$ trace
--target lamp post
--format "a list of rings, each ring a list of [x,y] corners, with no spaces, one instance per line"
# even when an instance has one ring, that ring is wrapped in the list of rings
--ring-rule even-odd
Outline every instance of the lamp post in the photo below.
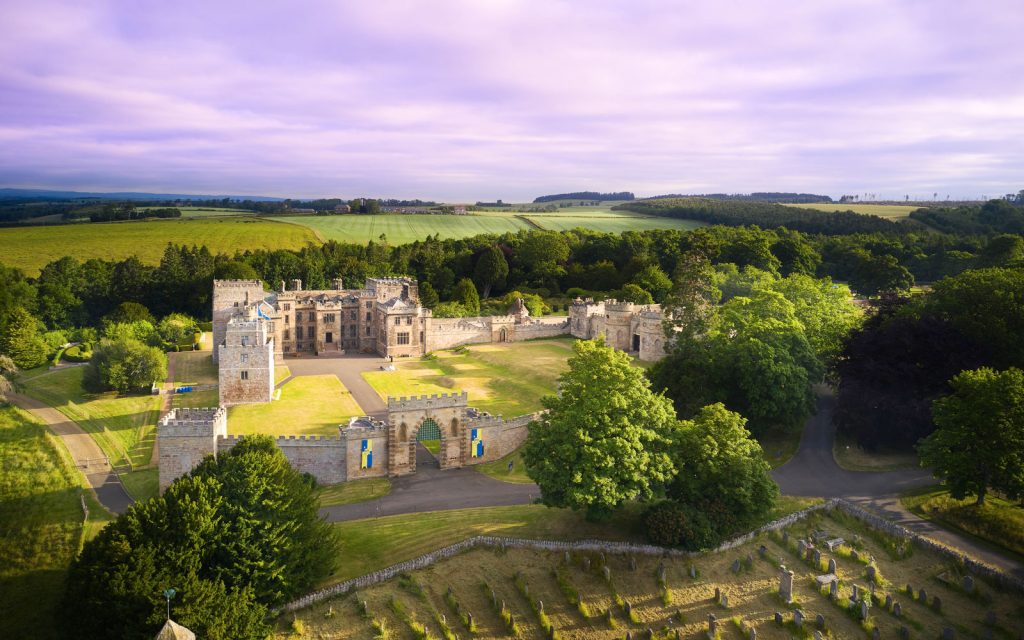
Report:
[[[170,620],[170,613],[169,615],[170,607],[170,602],[176,594],[176,589],[172,588],[167,589],[163,591],[163,595],[166,599],[167,603],[167,619]]]

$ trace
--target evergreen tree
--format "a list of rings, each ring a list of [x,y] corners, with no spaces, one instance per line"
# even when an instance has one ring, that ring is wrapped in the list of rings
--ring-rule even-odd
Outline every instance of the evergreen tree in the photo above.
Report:
[[[462,278],[456,285],[452,301],[461,305],[465,308],[468,315],[473,316],[479,315],[480,311],[480,299],[473,281],[468,278]]]
[[[432,309],[437,306],[439,302],[439,298],[438,294],[431,283],[427,281],[422,281],[418,287],[420,303],[424,308]]]
[[[39,333],[39,321],[24,309],[20,307],[15,307],[8,317],[7,324],[0,339],[0,352],[7,354],[19,368],[28,369],[39,366],[46,362],[49,350]]]
[[[485,249],[476,262],[473,278],[474,282],[482,289],[484,299],[489,298],[492,287],[504,287],[509,271],[509,267],[503,252],[496,246],[492,245]]]

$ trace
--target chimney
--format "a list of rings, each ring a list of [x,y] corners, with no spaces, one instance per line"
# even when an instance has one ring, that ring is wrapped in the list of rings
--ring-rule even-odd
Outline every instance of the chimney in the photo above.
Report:
[[[286,281],[282,279],[280,282],[280,287],[279,291],[282,292],[286,291]]]
[[[299,279],[293,279],[292,282],[292,289],[295,291],[302,291],[302,281]]]
[[[332,285],[334,289],[339,291],[343,290],[343,280],[341,277],[332,279]]]

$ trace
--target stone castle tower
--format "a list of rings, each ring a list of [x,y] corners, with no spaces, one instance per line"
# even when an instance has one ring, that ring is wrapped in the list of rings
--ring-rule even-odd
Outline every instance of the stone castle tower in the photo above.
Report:
[[[223,342],[228,322],[234,315],[243,313],[249,305],[263,299],[265,295],[262,282],[258,280],[214,280],[212,307],[213,341],[214,346],[213,357],[214,362],[218,362],[219,356],[217,346]]]
[[[236,317],[228,319],[221,342],[215,342],[215,352],[218,356],[219,402],[221,407],[245,403],[271,402],[274,390],[275,366],[275,346],[270,323],[259,318]]]
[[[227,412],[223,407],[202,409],[188,408],[173,409],[161,419],[157,431],[157,444],[159,455],[159,489],[161,493],[177,478],[188,473],[194,468],[208,455],[216,455],[218,438],[227,435]]]

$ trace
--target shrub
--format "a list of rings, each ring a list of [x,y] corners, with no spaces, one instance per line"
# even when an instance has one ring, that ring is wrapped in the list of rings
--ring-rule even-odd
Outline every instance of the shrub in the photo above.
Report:
[[[653,505],[644,513],[642,521],[645,534],[651,543],[667,546],[680,546],[691,550],[695,550],[712,547],[721,539],[713,523],[700,509],[670,501],[664,501]]]
[[[93,354],[83,382],[87,388],[94,391],[115,390],[120,392],[141,391],[148,389],[154,381],[164,379],[167,374],[167,357],[160,349],[149,347],[132,338],[122,338],[114,340],[103,340]]]

